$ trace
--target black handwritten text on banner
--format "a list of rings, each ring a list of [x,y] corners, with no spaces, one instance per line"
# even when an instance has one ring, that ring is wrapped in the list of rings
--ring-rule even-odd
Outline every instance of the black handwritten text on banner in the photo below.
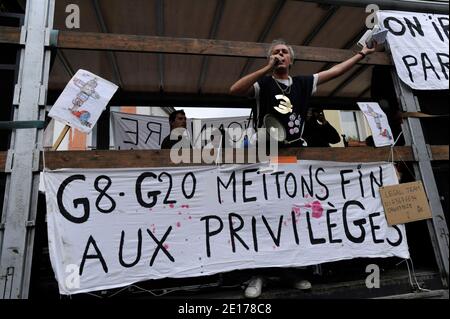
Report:
[[[246,268],[303,266],[359,257],[382,257],[397,256],[408,259],[408,248],[403,225],[388,227],[379,195],[379,187],[398,183],[394,167],[388,163],[356,164],[312,161],[302,161],[295,164],[280,165],[277,171],[271,171],[259,164],[237,166],[141,169],[91,170],[62,170],[45,172],[45,180],[48,215],[49,246],[52,264],[62,294],[71,294],[123,286],[147,279],[193,277]],[[79,269],[80,286],[76,288],[66,286],[66,270],[73,264]]]

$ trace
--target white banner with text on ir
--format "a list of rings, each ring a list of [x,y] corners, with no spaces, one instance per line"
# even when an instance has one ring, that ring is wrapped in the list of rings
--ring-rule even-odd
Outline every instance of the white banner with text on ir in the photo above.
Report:
[[[294,164],[280,164],[275,172],[263,164],[172,168],[127,169],[65,169],[45,172],[49,246],[52,265],[62,294],[72,294],[120,287],[149,279],[194,277],[241,269],[271,267],[298,267],[361,257],[409,257],[404,225],[388,226],[379,194],[379,187],[398,184],[394,166],[390,163],[367,163],[363,164],[311,161],[300,161]],[[77,280],[67,280],[75,275]]]
[[[401,80],[413,89],[422,90],[449,90],[449,19],[448,15],[443,15],[423,13],[391,11],[379,11],[377,15],[380,28],[388,30],[387,39],[393,58],[397,73]]]

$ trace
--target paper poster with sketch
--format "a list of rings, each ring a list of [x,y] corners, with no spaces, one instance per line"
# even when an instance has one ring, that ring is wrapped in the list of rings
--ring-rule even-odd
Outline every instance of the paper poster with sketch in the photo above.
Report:
[[[374,102],[369,103],[365,102],[359,102],[358,105],[361,110],[365,116],[371,129],[374,142],[375,146],[379,147],[391,145],[395,142],[393,136],[386,114],[382,110],[378,103]]]
[[[51,109],[49,116],[85,133],[90,133],[92,129],[95,125],[101,114],[118,88],[118,86],[88,71],[79,69],[67,85]]]

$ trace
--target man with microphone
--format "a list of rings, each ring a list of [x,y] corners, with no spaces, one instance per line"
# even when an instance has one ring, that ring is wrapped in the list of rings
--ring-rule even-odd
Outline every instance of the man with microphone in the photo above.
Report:
[[[311,75],[290,77],[289,71],[295,59],[294,50],[282,40],[274,40],[268,51],[268,64],[262,68],[240,79],[230,87],[230,93],[233,95],[254,97],[257,103],[256,118],[256,128],[264,127],[264,120],[269,116],[276,119],[284,129],[285,137],[280,146],[285,147],[298,147],[303,145],[302,135],[310,97],[315,93],[318,85],[329,81],[343,74],[349,70],[358,62],[375,51],[375,48],[370,49],[366,46],[352,57],[345,61],[327,70]]]
[[[240,79],[230,87],[230,93],[234,95],[254,97],[257,103],[256,116],[256,127],[261,128],[266,126],[264,122],[269,123],[266,118],[270,117],[272,123],[277,122],[284,130],[283,138],[278,138],[279,147],[299,147],[303,145],[302,137],[310,97],[315,93],[318,85],[329,81],[343,74],[349,70],[358,62],[375,51],[375,48],[370,49],[366,46],[351,58],[324,71],[312,75],[291,77],[289,71],[295,59],[293,48],[281,40],[274,40],[268,51],[268,64],[262,68]],[[257,274],[250,279],[244,295],[248,298],[256,298],[260,296],[264,280],[261,269]],[[311,283],[306,280],[291,280],[297,289],[311,289]]]

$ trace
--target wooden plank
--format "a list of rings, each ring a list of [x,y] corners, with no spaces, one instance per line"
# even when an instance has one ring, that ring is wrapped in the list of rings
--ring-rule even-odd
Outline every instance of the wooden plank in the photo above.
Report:
[[[5,170],[7,156],[7,152],[6,151],[2,151],[1,153],[0,151],[0,172],[4,172]]]
[[[20,42],[20,32],[21,32],[20,28],[10,27],[6,27],[2,26],[1,28],[0,26],[0,43],[19,44]]]
[[[430,145],[432,156],[432,160],[435,161],[448,161],[449,159],[449,146],[447,145],[432,145],[431,147]]]
[[[249,42],[232,41],[212,40],[188,38],[177,38],[133,35],[117,34],[109,34],[85,32],[61,31],[59,33],[57,47],[61,49],[72,49],[89,50],[135,52],[179,54],[221,56],[227,57],[266,58],[266,54],[269,44]],[[354,51],[339,49],[302,46],[293,46],[296,54],[296,60],[323,62],[341,62],[349,58],[354,55]],[[0,27],[0,43],[7,43],[18,44],[20,37],[20,28]],[[361,64],[378,65],[392,65],[389,56],[385,53],[377,52],[358,62]]]
[[[143,167],[172,166],[178,166],[170,162],[168,150],[136,150],[132,151],[62,151],[56,152],[52,151],[45,154],[47,167],[51,169],[66,168],[98,168]],[[288,149],[279,151],[281,156],[295,155],[298,159],[355,162],[363,162],[384,161],[388,158],[390,148],[356,147],[352,148],[318,148]],[[449,149],[447,145],[431,146],[433,160],[449,160]],[[411,147],[395,147],[395,158],[404,161],[414,161],[413,154]],[[0,171],[4,171],[7,156],[7,152],[0,152]]]
[[[66,31],[60,31],[58,41],[58,48],[71,49],[106,50],[134,52],[183,54],[256,58],[266,58],[266,54],[269,44],[249,42],[196,39],[146,36],[132,35],[110,34],[90,33]],[[353,51],[340,49],[299,46],[293,46],[296,53],[296,60],[327,62],[340,62],[349,58],[354,55]],[[384,53],[375,53],[360,62],[361,64],[380,65],[391,65],[390,57]]]
[[[76,151],[46,152],[45,156],[47,168],[51,169],[66,168],[128,168],[172,166],[184,166],[207,165],[205,164],[175,164],[170,161],[170,150],[140,150],[106,151]],[[345,162],[356,162],[360,163],[367,162],[386,161],[390,153],[390,148],[355,147],[353,148],[318,148],[288,149],[280,150],[280,156],[297,156],[298,159],[309,160],[338,161]],[[411,147],[395,147],[395,155],[405,161],[413,161],[413,153]]]

